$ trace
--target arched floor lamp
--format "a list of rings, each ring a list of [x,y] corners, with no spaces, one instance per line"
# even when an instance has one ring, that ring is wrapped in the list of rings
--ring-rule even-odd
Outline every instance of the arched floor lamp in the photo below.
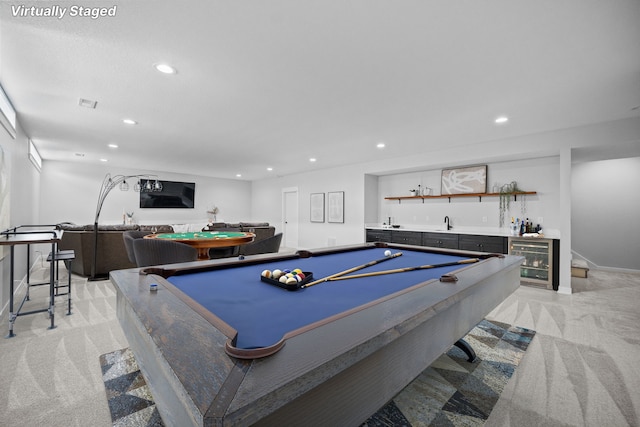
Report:
[[[98,244],[98,224],[99,218],[103,204],[107,196],[115,187],[120,185],[121,191],[127,191],[129,186],[126,180],[136,179],[138,180],[134,187],[134,191],[153,192],[162,190],[162,185],[156,175],[141,174],[137,175],[117,175],[112,177],[108,172],[102,183],[98,199],[94,223],[94,247],[92,267],[90,280],[97,280],[96,276]],[[144,186],[140,186],[140,179],[145,179],[147,180]],[[152,185],[152,180],[154,181]]]

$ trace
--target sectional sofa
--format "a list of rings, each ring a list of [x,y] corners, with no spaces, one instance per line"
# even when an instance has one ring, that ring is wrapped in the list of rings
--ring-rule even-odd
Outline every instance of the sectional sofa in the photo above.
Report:
[[[255,232],[257,241],[274,235],[276,228],[264,222],[242,222],[238,223],[216,223],[204,225],[187,224],[135,225],[98,225],[98,241],[95,277],[107,277],[109,272],[114,270],[137,267],[129,261],[124,244],[123,233],[127,230],[138,230],[152,232],[166,233],[207,230],[218,231],[236,231]],[[76,258],[72,263],[72,273],[87,277],[91,276],[94,252],[94,225],[61,224],[57,227],[64,231],[59,247],[60,250],[74,249]]]

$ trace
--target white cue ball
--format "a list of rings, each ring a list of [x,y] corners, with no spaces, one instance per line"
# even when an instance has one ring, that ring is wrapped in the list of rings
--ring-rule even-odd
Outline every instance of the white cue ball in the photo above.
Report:
[[[390,250],[386,250],[384,253],[384,255],[388,257],[391,256],[391,252]]]

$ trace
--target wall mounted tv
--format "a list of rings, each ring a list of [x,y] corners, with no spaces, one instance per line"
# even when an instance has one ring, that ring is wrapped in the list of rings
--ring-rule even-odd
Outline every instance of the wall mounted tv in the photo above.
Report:
[[[140,182],[142,188],[140,192],[140,208],[194,208],[195,183],[168,181],[159,180],[162,186],[162,191],[152,191],[148,192],[144,190],[147,180],[143,179]],[[155,184],[155,180],[151,180],[151,185]]]

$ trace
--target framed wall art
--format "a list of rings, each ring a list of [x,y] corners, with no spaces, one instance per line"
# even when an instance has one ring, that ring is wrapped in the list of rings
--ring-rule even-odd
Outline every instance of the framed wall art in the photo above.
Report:
[[[343,190],[338,192],[328,192],[328,223],[344,223],[344,194]]]
[[[456,194],[481,193],[486,193],[487,187],[487,165],[473,166],[446,169],[442,169],[441,184],[441,195]]]
[[[325,221],[324,215],[325,209],[325,193],[312,193],[310,196],[310,222],[317,222],[321,223]]]

